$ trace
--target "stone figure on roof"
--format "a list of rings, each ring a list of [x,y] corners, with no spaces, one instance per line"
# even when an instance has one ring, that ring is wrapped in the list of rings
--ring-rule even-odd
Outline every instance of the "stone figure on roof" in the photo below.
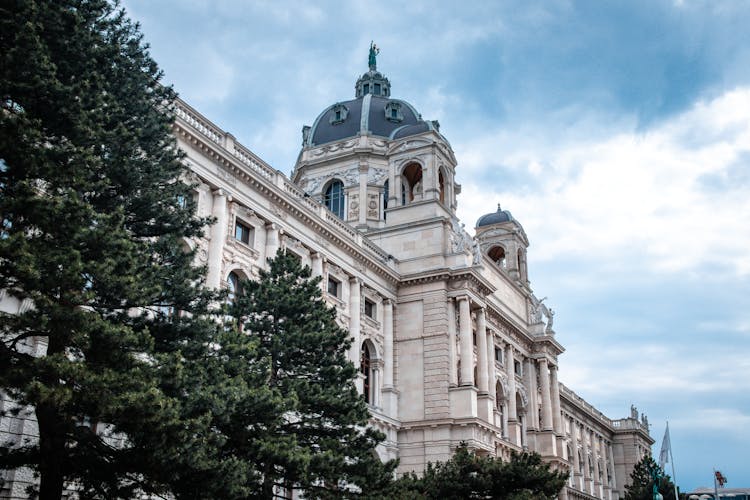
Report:
[[[369,50],[369,55],[368,62],[370,69],[375,70],[376,68],[376,57],[379,53],[379,48],[375,45],[373,41],[371,41],[371,44]]]

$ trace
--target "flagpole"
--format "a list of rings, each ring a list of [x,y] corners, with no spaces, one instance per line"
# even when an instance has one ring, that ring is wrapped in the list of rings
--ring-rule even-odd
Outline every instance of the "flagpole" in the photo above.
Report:
[[[670,436],[669,445],[669,451],[670,459],[672,463],[672,477],[675,493],[675,500],[679,500],[679,497],[676,477],[675,470],[675,462],[673,456],[671,444],[671,438]],[[666,425],[668,430],[668,420]]]

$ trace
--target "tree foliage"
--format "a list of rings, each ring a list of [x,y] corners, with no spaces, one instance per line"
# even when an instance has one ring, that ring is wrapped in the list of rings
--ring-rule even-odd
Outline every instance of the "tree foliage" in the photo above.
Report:
[[[366,427],[369,416],[367,405],[354,386],[357,369],[347,358],[350,341],[348,332],[337,325],[335,310],[328,307],[321,296],[320,278],[310,279],[310,270],[301,266],[298,258],[281,250],[269,263],[269,271],[260,271],[260,280],[243,282],[243,289],[229,309],[237,329],[242,331],[246,343],[253,345],[245,366],[261,370],[264,387],[274,404],[272,412],[257,416],[256,424],[251,428],[235,424],[241,419],[228,419],[222,430],[227,436],[226,452],[239,456],[251,456],[258,472],[260,498],[270,498],[274,487],[294,487],[303,491],[306,498],[339,498],[377,490],[389,483],[395,463],[382,464],[375,452],[375,447],[383,438],[382,434]]]
[[[479,456],[469,451],[463,442],[449,461],[429,465],[421,478],[414,473],[405,475],[394,484],[392,497],[406,499],[435,499],[452,498],[509,500],[556,499],[568,476],[567,472],[553,471],[548,464],[543,463],[540,455],[536,453],[513,453],[509,461],[505,462],[498,458]]]
[[[658,488],[659,493],[663,496],[664,500],[675,500],[675,487],[669,475],[666,475],[664,472],[650,455],[646,455],[637,463],[636,463],[630,476],[630,482],[626,487],[624,500],[652,500],[654,481],[651,475],[651,470],[657,470],[660,477]]]
[[[2,447],[0,468],[29,466],[40,475],[40,498],[59,498],[64,484],[74,482],[84,497],[131,497],[137,492],[164,492],[173,467],[193,466],[211,437],[207,426],[209,408],[201,407],[197,395],[186,404],[185,397],[196,379],[205,375],[211,366],[191,362],[211,359],[208,347],[221,333],[205,314],[212,298],[201,290],[202,270],[193,266],[193,253],[183,249],[185,240],[199,236],[208,221],[195,218],[190,186],[180,180],[187,173],[171,132],[173,91],[159,84],[160,71],[148,54],[136,27],[107,0],[19,0],[0,4],[0,282],[8,296],[32,306],[20,314],[0,313],[0,386],[19,404],[33,409],[39,426],[39,442]]]

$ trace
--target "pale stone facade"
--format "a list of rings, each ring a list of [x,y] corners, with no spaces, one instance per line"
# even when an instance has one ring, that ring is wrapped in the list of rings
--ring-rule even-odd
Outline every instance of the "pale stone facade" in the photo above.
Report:
[[[557,381],[558,357],[563,351],[552,326],[554,312],[533,294],[528,279],[526,249],[529,243],[522,226],[508,212],[500,209],[478,220],[474,239],[465,230],[455,214],[460,187],[454,180],[458,161],[436,122],[425,121],[408,103],[391,98],[390,82],[372,67],[357,83],[356,99],[328,107],[303,134],[303,146],[290,180],[184,102],[179,102],[174,131],[191,172],[199,215],[216,217],[205,239],[185,243],[198,250],[197,260],[208,267],[207,285],[224,287],[232,279],[255,279],[268,258],[282,248],[292,251],[321,278],[324,295],[354,339],[350,359],[365,367],[356,383],[371,407],[371,423],[387,436],[378,451],[383,459],[400,458],[399,472],[421,470],[429,462],[446,460],[461,441],[483,454],[508,458],[512,450],[535,450],[556,467],[573,472],[561,498],[620,499],[632,466],[652,445],[647,424],[636,416],[612,421]],[[1,419],[0,437],[34,436],[34,419]],[[17,497],[28,477],[5,473],[9,481],[0,498]],[[5,298],[5,310],[12,310],[11,298]]]

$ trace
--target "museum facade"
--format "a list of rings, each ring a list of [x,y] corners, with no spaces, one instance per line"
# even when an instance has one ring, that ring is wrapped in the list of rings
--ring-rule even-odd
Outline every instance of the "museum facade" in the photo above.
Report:
[[[330,105],[302,133],[302,147],[290,178],[274,168],[186,103],[177,100],[174,133],[188,165],[199,215],[216,218],[203,239],[185,242],[196,250],[196,259],[208,268],[207,286],[235,288],[243,280],[255,278],[281,247],[293,253],[321,279],[322,293],[353,340],[349,358],[361,368],[356,384],[371,409],[371,424],[387,436],[378,451],[382,459],[399,458],[399,472],[421,471],[427,463],[446,460],[461,441],[480,454],[507,458],[512,451],[535,451],[556,468],[571,472],[561,499],[621,499],[632,467],[652,446],[647,420],[633,408],[626,418],[610,419],[557,380],[562,347],[553,328],[554,311],[533,293],[528,277],[528,238],[520,222],[500,207],[477,220],[473,238],[455,215],[461,186],[454,180],[458,161],[436,121],[425,120],[408,102],[391,97],[391,82],[378,71],[373,56],[368,69],[356,82],[354,98]],[[34,418],[6,416],[0,420],[0,439],[17,443],[36,434]],[[31,477],[27,470],[7,471],[0,498],[18,498]],[[0,309],[14,313],[32,306],[3,294]]]

